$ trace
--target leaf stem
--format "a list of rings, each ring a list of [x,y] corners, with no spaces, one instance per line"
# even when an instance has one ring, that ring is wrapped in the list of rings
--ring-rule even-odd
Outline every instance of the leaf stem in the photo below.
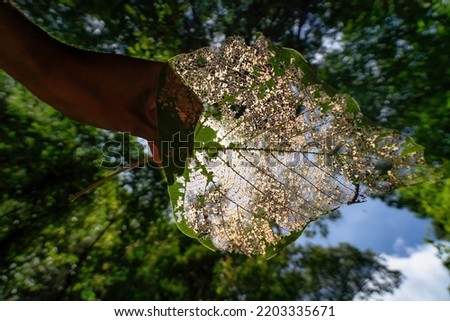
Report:
[[[68,199],[70,201],[68,202],[73,202],[80,197],[85,194],[96,188],[109,180],[115,177],[124,172],[128,171],[148,162],[149,161],[153,160],[154,159],[150,157],[148,158],[144,158],[143,160],[139,160],[134,162],[128,167],[124,167],[102,178],[83,189],[75,194],[70,195]]]

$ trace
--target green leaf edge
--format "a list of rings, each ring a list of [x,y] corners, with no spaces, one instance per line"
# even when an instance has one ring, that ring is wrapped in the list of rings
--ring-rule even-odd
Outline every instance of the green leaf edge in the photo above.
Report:
[[[278,254],[278,253],[284,249],[290,244],[298,239],[303,233],[307,226],[307,224],[304,228],[298,231],[290,232],[292,233],[288,235],[281,238],[275,245],[267,247],[265,256],[266,260],[268,260],[272,258]]]

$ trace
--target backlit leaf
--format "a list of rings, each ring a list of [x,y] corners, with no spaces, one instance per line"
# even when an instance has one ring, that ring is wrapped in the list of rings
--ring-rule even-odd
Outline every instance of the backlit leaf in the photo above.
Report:
[[[251,255],[264,255],[269,258],[299,237],[309,223],[343,205],[361,202],[367,195],[387,192],[415,178],[414,166],[422,164],[422,148],[396,131],[370,125],[365,121],[355,100],[347,95],[339,94],[319,80],[305,60],[299,53],[291,49],[274,47],[260,35],[253,46],[248,46],[239,38],[229,38],[221,48],[203,48],[192,53],[176,56],[169,61],[171,70],[192,93],[184,92],[190,102],[194,96],[198,101],[189,112],[177,105],[165,104],[183,116],[189,114],[190,123],[184,126],[183,137],[194,135],[190,151],[183,153],[175,152],[181,159],[173,163],[183,168],[166,170],[173,178],[168,185],[176,221],[181,230],[209,247]],[[165,101],[175,101],[169,96],[164,96]],[[173,94],[180,95],[181,90],[173,90]]]

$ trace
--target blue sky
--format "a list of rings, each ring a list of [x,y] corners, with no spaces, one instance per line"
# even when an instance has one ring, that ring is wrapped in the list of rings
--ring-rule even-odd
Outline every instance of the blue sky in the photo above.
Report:
[[[380,200],[370,199],[364,203],[341,207],[342,218],[329,224],[329,234],[327,238],[317,236],[312,239],[301,237],[298,242],[303,243],[310,242],[327,246],[346,242],[363,250],[370,249],[381,254],[390,268],[397,269],[401,271],[406,278],[400,288],[392,294],[374,298],[374,299],[397,300],[450,300],[450,294],[448,290],[450,283],[450,274],[437,256],[437,252],[433,245],[423,243],[424,238],[433,238],[431,221],[417,218],[408,210],[389,207]]]

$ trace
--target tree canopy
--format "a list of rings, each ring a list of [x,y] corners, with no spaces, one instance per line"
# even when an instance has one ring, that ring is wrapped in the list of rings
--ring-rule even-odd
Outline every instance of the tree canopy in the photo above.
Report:
[[[0,77],[0,177],[4,183],[0,188],[0,299],[29,299],[194,300],[199,299],[346,300],[365,298],[374,293],[392,292],[402,282],[399,273],[388,269],[378,255],[369,251],[361,251],[347,244],[327,248],[315,245],[299,246],[294,244],[270,260],[212,252],[180,233],[171,217],[166,186],[159,171],[150,166],[127,173],[120,179],[111,181],[73,203],[67,202],[67,197],[106,173],[98,164],[102,161],[101,146],[110,139],[122,140],[121,135],[108,133],[70,121],[36,99],[24,88],[2,73]],[[16,1],[30,18],[60,40],[87,49],[121,53],[149,59],[166,60],[182,52],[189,52],[232,35],[240,35],[250,42],[259,30],[275,43],[298,50],[311,61],[322,78],[358,100],[364,113],[374,121],[391,126],[409,134],[425,147],[427,159],[440,165],[450,156],[450,135],[448,128],[450,109],[447,56],[450,10],[445,1],[326,1],[242,1],[238,2],[188,1],[99,1],[89,2],[76,0],[36,1]],[[392,199],[400,206],[407,206],[419,215],[432,218],[439,238],[449,240],[448,197],[449,179],[402,190]]]

